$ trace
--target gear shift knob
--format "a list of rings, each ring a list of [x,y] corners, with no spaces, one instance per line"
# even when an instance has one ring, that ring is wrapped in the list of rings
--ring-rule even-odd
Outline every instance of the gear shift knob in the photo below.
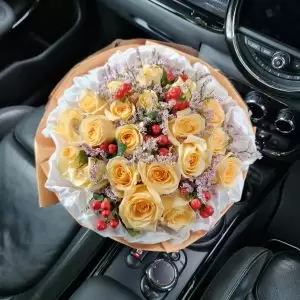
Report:
[[[0,39],[11,29],[15,21],[15,15],[12,9],[5,1],[1,0],[0,1]]]

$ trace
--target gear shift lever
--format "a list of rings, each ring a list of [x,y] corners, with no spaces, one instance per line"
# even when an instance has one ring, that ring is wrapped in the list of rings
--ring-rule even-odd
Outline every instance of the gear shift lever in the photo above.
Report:
[[[15,19],[15,15],[12,9],[5,1],[1,0],[0,1],[0,39],[11,29],[14,23]]]

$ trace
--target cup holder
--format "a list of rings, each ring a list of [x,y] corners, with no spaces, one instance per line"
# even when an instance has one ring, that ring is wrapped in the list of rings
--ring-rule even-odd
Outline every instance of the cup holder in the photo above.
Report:
[[[283,134],[289,134],[293,132],[295,130],[296,126],[296,118],[294,114],[291,110],[287,109],[282,109],[278,114],[276,119],[274,123],[275,127],[277,131]]]

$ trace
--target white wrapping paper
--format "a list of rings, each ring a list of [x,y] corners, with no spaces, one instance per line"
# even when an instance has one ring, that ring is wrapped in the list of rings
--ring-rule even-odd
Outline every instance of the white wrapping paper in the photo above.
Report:
[[[50,167],[46,188],[56,193],[60,201],[76,220],[84,226],[106,237],[121,237],[131,243],[153,244],[169,240],[175,243],[180,243],[189,237],[190,231],[209,230],[218,221],[223,210],[232,203],[240,201],[244,184],[242,172],[231,189],[219,189],[216,195],[209,201],[216,211],[210,219],[197,218],[196,223],[177,232],[158,226],[156,233],[150,232],[134,237],[120,224],[117,229],[109,229],[99,232],[94,228],[98,218],[93,212],[86,209],[92,194],[82,189],[75,188],[71,183],[60,176],[57,164],[57,154],[66,143],[54,130],[58,116],[67,108],[78,108],[78,102],[84,89],[98,90],[100,85],[111,70],[116,70],[121,73],[127,68],[135,68],[141,64],[151,64],[156,63],[160,60],[167,60],[171,67],[184,72],[197,83],[197,90],[201,95],[219,99],[226,115],[225,124],[225,129],[232,139],[230,149],[234,155],[242,161],[242,171],[248,171],[249,166],[259,157],[255,144],[255,137],[248,117],[243,109],[237,105],[235,101],[229,97],[227,92],[209,72],[208,68],[198,62],[192,66],[188,60],[171,49],[160,46],[140,46],[138,52],[133,48],[121,53],[117,53],[111,57],[106,65],[92,70],[86,75],[74,78],[73,85],[67,89],[59,100],[56,108],[49,116],[46,128],[43,132],[45,136],[53,139],[56,146],[56,150],[49,161]]]

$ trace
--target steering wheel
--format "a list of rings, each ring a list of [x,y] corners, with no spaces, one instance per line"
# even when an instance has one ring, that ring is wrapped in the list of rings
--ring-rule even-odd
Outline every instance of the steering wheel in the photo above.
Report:
[[[293,74],[289,66],[293,62],[300,56],[300,52],[296,51],[295,49],[270,38],[263,34],[240,25],[240,16],[243,4],[245,0],[232,0],[229,5],[226,18],[225,29],[226,39],[235,64],[248,81],[254,86],[267,93],[283,97],[300,98],[300,74],[297,73]]]

